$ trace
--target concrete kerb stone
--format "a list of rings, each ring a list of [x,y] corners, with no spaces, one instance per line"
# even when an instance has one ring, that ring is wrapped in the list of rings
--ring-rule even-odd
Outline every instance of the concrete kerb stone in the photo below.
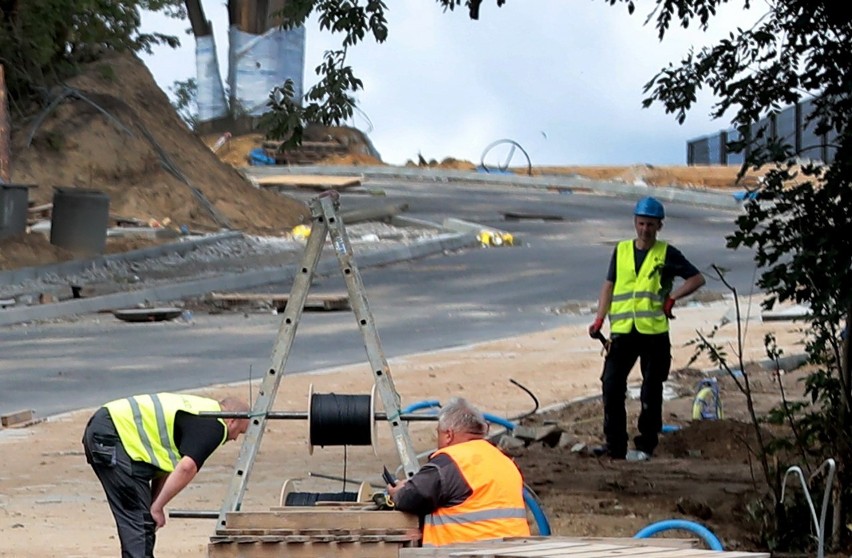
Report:
[[[4,271],[0,272],[0,284],[16,284],[38,279],[53,275],[71,275],[103,267],[110,263],[120,263],[138,261],[143,259],[159,257],[169,254],[184,254],[202,246],[241,237],[243,233],[236,231],[227,232],[139,249],[121,253],[112,254],[81,260],[77,260],[35,267],[30,267]]]
[[[278,174],[344,176],[359,173],[365,178],[387,178],[413,180],[429,180],[441,182],[471,182],[484,184],[564,190],[585,189],[594,193],[636,199],[646,196],[652,191],[654,196],[664,201],[706,206],[722,209],[735,210],[743,208],[742,202],[735,199],[732,194],[708,191],[702,191],[668,187],[651,187],[612,181],[593,180],[577,176],[530,176],[480,173],[469,171],[445,169],[426,169],[402,167],[368,166],[306,166],[294,167],[272,166],[250,167],[242,172],[250,176],[268,176]]]
[[[297,265],[260,269],[208,278],[193,280],[89,298],[75,299],[57,303],[5,309],[0,312],[0,326],[60,318],[75,315],[88,314],[162,301],[176,300],[204,295],[212,291],[244,289],[266,285],[274,282],[289,281],[295,276]],[[376,252],[357,255],[359,267],[383,265],[476,245],[478,242],[474,234],[445,234],[415,242],[410,245]],[[335,257],[325,257],[318,263],[317,272],[321,274],[330,274],[339,266]]]

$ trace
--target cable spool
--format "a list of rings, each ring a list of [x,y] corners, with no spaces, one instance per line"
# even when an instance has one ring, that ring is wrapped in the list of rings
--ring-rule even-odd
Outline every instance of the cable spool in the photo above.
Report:
[[[374,454],[377,456],[375,424],[375,384],[369,395],[329,394],[313,393],[313,387],[311,383],[308,394],[309,454],[313,454],[314,446],[372,446]]]
[[[295,490],[295,483],[290,479],[286,479],[283,484],[280,492],[279,505],[282,507],[308,507],[329,504],[339,504],[350,503],[367,504],[372,502],[372,489],[366,481],[361,483],[357,492],[318,493],[308,492],[300,492]]]

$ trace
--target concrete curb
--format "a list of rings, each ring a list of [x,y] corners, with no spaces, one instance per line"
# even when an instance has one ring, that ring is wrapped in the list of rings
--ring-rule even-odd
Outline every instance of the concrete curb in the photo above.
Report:
[[[252,288],[276,282],[293,280],[299,263],[288,266],[254,270],[208,278],[187,281],[132,291],[111,294],[98,297],[75,299],[58,303],[7,309],[0,311],[0,326],[86,314],[115,309],[132,307],[141,304],[200,296],[212,291],[222,291]],[[479,244],[474,233],[446,234],[383,251],[357,255],[357,267],[379,266],[422,257],[450,250],[455,250]],[[325,257],[318,263],[317,274],[330,274],[340,265],[335,257]]]
[[[30,267],[4,271],[0,272],[0,284],[16,284],[32,280],[37,280],[50,275],[72,275],[93,269],[103,267],[111,263],[122,263],[163,256],[169,254],[185,254],[199,247],[225,240],[242,237],[242,232],[232,231],[200,238],[165,244],[114,254],[35,267]]]
[[[245,175],[259,177],[279,174],[292,175],[312,175],[343,176],[360,175],[365,178],[387,178],[411,180],[429,180],[443,182],[470,182],[484,184],[564,190],[583,189],[599,194],[638,199],[653,191],[654,196],[664,201],[683,203],[730,210],[742,209],[742,203],[734,198],[732,194],[716,192],[667,187],[654,187],[642,186],[613,181],[600,181],[574,176],[532,176],[480,173],[472,171],[441,169],[424,169],[404,167],[369,166],[304,166],[296,167],[274,166],[259,166],[242,169]]]

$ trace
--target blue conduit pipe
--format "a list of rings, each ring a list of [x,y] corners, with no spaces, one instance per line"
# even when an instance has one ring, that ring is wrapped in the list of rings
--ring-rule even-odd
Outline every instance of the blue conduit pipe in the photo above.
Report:
[[[507,419],[494,415],[487,413],[483,413],[485,420],[492,423],[498,424],[503,427],[510,431],[515,429],[516,425],[512,422]]]
[[[701,537],[711,550],[718,551],[723,551],[723,547],[719,539],[707,528],[697,523],[691,521],[679,519],[664,520],[648,525],[635,534],[633,538],[641,539],[649,537],[660,532],[676,529],[689,531]]]
[[[533,515],[538,529],[538,534],[541,536],[551,536],[551,529],[548,518],[542,509],[534,492],[525,485],[523,489],[523,497],[526,505]]]
[[[423,400],[407,406],[400,412],[403,414],[412,413],[423,409],[441,407],[441,403],[436,400]],[[516,424],[509,420],[498,416],[487,413],[482,413],[487,422],[498,424],[510,431],[516,429]]]
[[[422,409],[437,407],[441,406],[440,402],[436,400],[424,400],[412,404],[402,409],[401,413],[404,414],[412,413]]]

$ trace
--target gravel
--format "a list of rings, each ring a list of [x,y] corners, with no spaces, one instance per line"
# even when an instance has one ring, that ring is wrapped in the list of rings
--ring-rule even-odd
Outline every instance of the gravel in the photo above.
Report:
[[[47,294],[58,300],[72,298],[72,285],[79,286],[82,296],[88,297],[152,287],[161,284],[251,270],[284,266],[299,262],[303,256],[306,240],[293,237],[267,237],[244,235],[201,246],[183,254],[175,253],[129,261],[105,261],[103,265],[72,275],[45,274],[34,280],[0,286],[0,299],[14,299],[19,304],[37,303],[40,295]],[[439,229],[415,227],[400,227],[378,222],[369,222],[347,226],[347,232],[355,254],[387,249],[433,237],[441,233]],[[325,258],[334,253],[328,247],[322,252]]]

